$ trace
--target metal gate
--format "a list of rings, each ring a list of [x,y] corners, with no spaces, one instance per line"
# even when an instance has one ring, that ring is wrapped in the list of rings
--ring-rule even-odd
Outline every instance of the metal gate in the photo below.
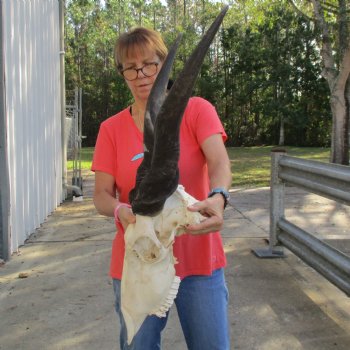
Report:
[[[82,138],[83,140],[82,131],[82,88],[76,88],[72,91],[66,91],[66,139],[65,141],[67,145],[67,161],[70,160],[73,162],[73,166],[72,170],[68,172],[71,176],[73,186],[76,186],[82,189],[83,183],[82,179],[81,158]]]

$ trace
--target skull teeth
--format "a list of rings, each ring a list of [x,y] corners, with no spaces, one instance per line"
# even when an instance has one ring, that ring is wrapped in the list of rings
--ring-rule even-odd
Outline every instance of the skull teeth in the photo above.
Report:
[[[153,314],[159,317],[166,317],[166,312],[169,310],[173,303],[175,298],[176,298],[181,280],[178,276],[175,276],[170,289],[168,295],[164,301],[159,308],[151,312],[150,314]]]

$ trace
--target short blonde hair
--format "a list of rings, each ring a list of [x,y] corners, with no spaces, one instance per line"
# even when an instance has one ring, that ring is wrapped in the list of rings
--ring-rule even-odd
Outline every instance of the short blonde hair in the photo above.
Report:
[[[117,39],[114,50],[114,56],[116,67],[120,73],[123,68],[123,62],[128,58],[133,56],[138,49],[141,52],[154,51],[161,61],[164,61],[167,55],[168,51],[166,46],[160,34],[153,30],[143,27],[136,27],[128,32],[124,33]]]

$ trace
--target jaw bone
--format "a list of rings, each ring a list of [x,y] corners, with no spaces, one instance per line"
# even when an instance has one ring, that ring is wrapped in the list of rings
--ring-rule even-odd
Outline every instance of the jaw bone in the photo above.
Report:
[[[166,86],[171,68],[180,39],[179,37],[169,52],[161,70],[158,75],[149,97],[145,113],[144,144],[144,158],[137,172],[135,188],[130,192],[129,198],[133,211],[136,216],[136,223],[129,225],[125,233],[125,251],[124,264],[121,285],[121,308],[127,328],[129,345],[147,315],[154,314],[163,318],[175,299],[180,283],[179,278],[175,274],[174,266],[176,259],[173,255],[173,243],[176,236],[185,232],[185,225],[198,223],[204,218],[198,213],[194,213],[187,210],[188,205],[194,204],[197,200],[185,192],[184,188],[178,184],[179,134],[181,121],[195,82],[206,53],[228,9],[227,5],[218,16],[203,37],[185,65],[183,70],[175,82],[167,96],[165,96]]]

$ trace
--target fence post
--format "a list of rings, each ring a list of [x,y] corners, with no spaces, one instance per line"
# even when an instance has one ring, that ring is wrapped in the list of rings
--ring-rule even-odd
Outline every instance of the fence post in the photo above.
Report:
[[[284,194],[285,187],[284,182],[278,177],[279,167],[279,159],[287,153],[284,149],[276,148],[271,151],[271,171],[270,194],[270,221],[269,244],[269,248],[265,249],[254,249],[253,251],[256,256],[260,258],[279,258],[284,257],[283,247],[280,245],[278,245],[277,234],[279,229],[277,224],[280,219],[284,217],[284,200],[285,192]]]

